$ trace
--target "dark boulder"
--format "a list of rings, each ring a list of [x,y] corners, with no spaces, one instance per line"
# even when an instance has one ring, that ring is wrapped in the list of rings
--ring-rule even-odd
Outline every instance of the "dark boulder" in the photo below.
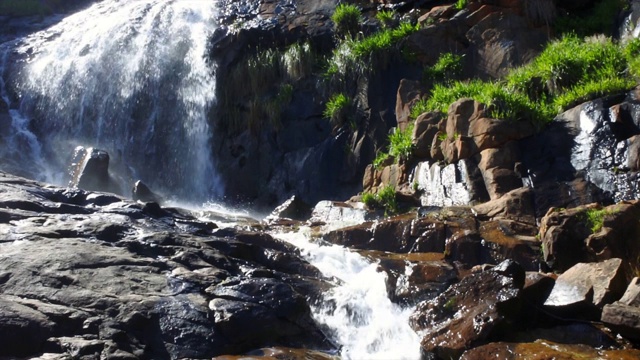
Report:
[[[162,199],[159,195],[153,192],[145,183],[140,180],[135,182],[132,191],[132,199],[135,201],[150,202],[161,203]]]
[[[516,285],[520,281],[492,270],[468,275],[434,299],[419,304],[410,319],[410,323],[413,329],[420,335],[422,348],[428,352],[434,352],[439,358],[459,357],[465,350],[479,345],[496,334],[510,331],[511,327],[509,323],[517,319],[521,304],[519,296],[520,288]],[[519,279],[524,278],[524,271],[520,268],[508,273],[515,276]]]

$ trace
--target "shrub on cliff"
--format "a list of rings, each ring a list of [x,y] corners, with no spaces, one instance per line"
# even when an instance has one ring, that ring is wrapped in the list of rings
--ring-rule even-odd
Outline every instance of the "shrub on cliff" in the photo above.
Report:
[[[362,196],[362,200],[368,208],[374,209],[379,208],[384,209],[385,213],[385,216],[393,215],[398,213],[398,204],[397,202],[395,189],[392,185],[387,185],[375,194],[369,193],[364,193]]]
[[[331,96],[328,102],[326,103],[325,108],[323,115],[325,118],[329,119],[334,129],[341,127],[346,121],[347,115],[348,110],[351,105],[351,99],[343,93],[339,93]]]
[[[363,20],[360,9],[356,6],[351,4],[339,4],[336,8],[331,18],[334,23],[334,30],[337,35],[343,36],[353,36],[358,33],[361,24]]]
[[[412,139],[413,123],[404,130],[397,129],[389,135],[389,155],[394,157],[397,161],[404,160],[408,160],[412,154],[414,146]]]

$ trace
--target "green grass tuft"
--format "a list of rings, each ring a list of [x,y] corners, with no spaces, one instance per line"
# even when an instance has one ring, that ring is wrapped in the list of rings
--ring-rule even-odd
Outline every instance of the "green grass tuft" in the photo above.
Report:
[[[607,38],[580,39],[573,34],[550,43],[537,58],[530,63],[509,73],[504,80],[489,82],[478,80],[436,83],[433,88],[429,97],[419,101],[412,108],[411,117],[415,119],[424,112],[433,111],[447,112],[450,104],[461,98],[471,98],[488,106],[488,116],[495,118],[526,120],[539,124],[551,121],[558,113],[578,104],[602,96],[622,92],[633,88],[640,73],[640,41],[631,41],[626,45],[620,45]]]
[[[398,207],[395,189],[392,185],[388,185],[383,188],[379,190],[377,194],[366,192],[362,195],[362,202],[368,207],[372,209],[381,208],[385,210],[385,216],[390,216],[398,213]]]
[[[592,233],[596,233],[600,231],[603,227],[604,221],[605,216],[612,213],[605,209],[587,209],[584,214],[586,222]]]
[[[344,4],[344,3],[337,6],[331,18],[334,23],[334,29],[337,34],[343,36],[349,35],[354,36],[359,31],[363,18],[360,10],[357,6],[350,4]]]
[[[450,53],[443,53],[434,65],[425,69],[424,74],[425,80],[435,82],[449,82],[460,77],[462,75],[463,65],[463,56]]]
[[[397,162],[401,160],[407,160],[411,157],[414,147],[412,140],[413,123],[403,131],[396,129],[393,133],[389,135],[389,155],[394,157]]]
[[[381,168],[382,164],[389,158],[389,154],[388,153],[383,151],[379,151],[376,156],[372,164],[373,166],[373,168],[377,170]]]
[[[326,104],[323,114],[325,118],[329,119],[334,128],[337,128],[343,125],[345,122],[347,114],[346,113],[351,104],[351,99],[343,93],[339,93],[333,95]]]
[[[466,8],[467,4],[468,4],[468,0],[457,0],[457,1],[454,7],[455,7],[456,10],[461,10],[465,8]]]
[[[389,28],[393,27],[393,25],[396,20],[396,14],[394,11],[388,10],[382,10],[378,12],[377,11],[376,18],[380,23],[382,27]]]

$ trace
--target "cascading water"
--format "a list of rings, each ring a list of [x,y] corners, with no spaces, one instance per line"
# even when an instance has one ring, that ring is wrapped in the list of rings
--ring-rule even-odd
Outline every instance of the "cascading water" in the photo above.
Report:
[[[0,134],[6,145],[0,148],[0,168],[64,185],[68,161],[78,145],[108,150],[126,177],[138,178],[183,200],[203,200],[224,193],[215,174],[211,150],[211,132],[207,120],[208,110],[215,100],[215,65],[205,61],[207,37],[215,28],[216,4],[215,0],[104,0],[91,7],[66,18],[48,29],[0,46],[0,94],[9,108],[11,134]],[[304,250],[308,260],[328,276],[340,279],[341,284],[325,295],[324,302],[313,309],[316,319],[330,329],[334,338],[342,347],[341,355],[345,359],[420,359],[419,338],[408,326],[409,310],[394,304],[388,298],[384,273],[378,272],[376,264],[341,247],[315,245],[302,233],[278,235]],[[2,109],[0,104],[0,125],[2,125]]]
[[[11,162],[26,164],[39,163],[46,171],[36,170],[33,175],[51,174],[42,180],[56,181],[65,170],[76,146],[96,147],[108,151],[120,174],[126,180],[141,179],[157,189],[185,200],[201,200],[222,194],[221,184],[216,176],[210,148],[211,131],[207,121],[208,111],[215,99],[214,66],[205,60],[207,37],[215,28],[216,2],[200,0],[104,0],[85,10],[65,18],[56,25],[10,44],[3,44],[4,60],[10,52],[16,58],[9,69],[3,67],[3,75],[10,90],[2,92],[12,109],[14,136],[28,138],[33,148],[26,152],[0,154],[0,168]],[[35,129],[40,144],[35,146],[33,134],[27,136],[28,128]]]
[[[367,360],[382,359],[421,359],[419,336],[409,326],[409,319],[412,309],[402,307],[391,302],[387,294],[385,273],[377,271],[377,265],[358,254],[339,246],[321,246],[310,241],[304,231],[280,234],[276,236],[299,247],[310,263],[317,267],[324,275],[341,280],[341,284],[325,294],[322,302],[313,308],[314,317],[320,323],[325,325],[332,331],[332,335],[342,347],[341,354],[342,359]]]

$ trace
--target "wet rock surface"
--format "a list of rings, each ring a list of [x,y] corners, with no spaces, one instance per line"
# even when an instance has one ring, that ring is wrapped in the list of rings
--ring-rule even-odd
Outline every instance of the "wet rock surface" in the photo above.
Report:
[[[415,311],[410,320],[411,327],[420,335],[422,347],[425,351],[432,352],[441,358],[456,357],[461,355],[463,351],[476,346],[490,337],[500,333],[507,322],[514,320],[521,307],[519,296],[520,288],[518,283],[524,280],[524,270],[515,265],[512,270],[510,264],[506,264],[499,270],[490,270],[470,275],[451,287],[434,299],[418,304]],[[482,298],[481,302],[476,300]]]
[[[187,211],[137,204],[112,195],[52,187],[0,173],[0,288],[0,330],[4,335],[1,341],[0,356],[36,356],[44,352],[75,357],[164,359],[210,357],[227,353],[241,353],[265,346],[277,345],[294,347],[307,346],[321,349],[329,346],[312,318],[305,298],[317,296],[322,282],[319,271],[298,257],[296,248],[264,234],[217,229],[211,224],[197,220]]]
[[[611,259],[600,263],[578,263],[558,277],[552,290],[544,304],[551,311],[567,314],[578,314],[583,312],[587,316],[622,296],[626,282],[621,259]]]

